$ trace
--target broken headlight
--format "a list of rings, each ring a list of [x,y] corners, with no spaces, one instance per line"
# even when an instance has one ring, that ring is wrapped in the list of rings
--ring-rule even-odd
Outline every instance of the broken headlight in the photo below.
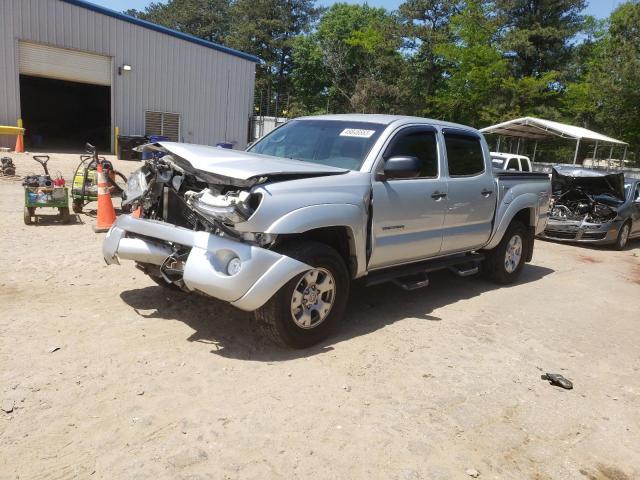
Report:
[[[210,189],[206,189],[197,193],[188,191],[185,195],[188,204],[197,212],[202,215],[222,222],[228,224],[233,224],[245,221],[251,216],[259,204],[261,196],[258,194],[252,194],[246,191],[232,192],[224,194],[219,194],[214,190]]]
[[[141,168],[132,173],[129,177],[127,181],[127,185],[125,191],[126,196],[126,200],[123,200],[123,205],[127,205],[138,199],[143,196],[147,189],[148,183],[146,178],[146,174],[143,168]]]

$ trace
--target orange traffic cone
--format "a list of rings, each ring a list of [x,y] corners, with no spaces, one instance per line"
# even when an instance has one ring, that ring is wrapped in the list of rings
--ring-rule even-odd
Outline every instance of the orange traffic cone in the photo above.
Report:
[[[116,217],[115,212],[109,191],[109,185],[107,179],[107,175],[103,169],[102,163],[98,163],[97,168],[98,205],[97,216],[97,221],[93,231],[98,232],[104,232],[108,231],[115,221]]]
[[[24,153],[24,142],[23,135],[17,135],[15,149],[15,153]]]

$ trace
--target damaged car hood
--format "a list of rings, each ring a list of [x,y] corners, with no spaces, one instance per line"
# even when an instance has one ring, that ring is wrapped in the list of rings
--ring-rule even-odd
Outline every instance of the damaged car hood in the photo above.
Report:
[[[347,173],[350,170],[295,160],[269,156],[222,148],[190,144],[170,142],[160,142],[155,144],[145,146],[146,149],[158,150],[172,154],[174,162],[188,172],[196,170],[195,174],[208,182],[239,186],[251,186],[259,183],[261,179],[277,177],[285,179],[332,175]]]
[[[560,170],[553,168],[552,173],[552,189],[554,193],[567,191],[573,189],[577,189],[582,191],[591,195],[597,195],[608,194],[613,196],[623,202],[625,201],[624,178],[624,173],[607,173],[590,170],[575,168],[564,169]]]

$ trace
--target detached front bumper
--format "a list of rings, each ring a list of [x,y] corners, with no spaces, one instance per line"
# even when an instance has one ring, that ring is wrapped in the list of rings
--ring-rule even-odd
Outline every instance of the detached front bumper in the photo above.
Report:
[[[606,244],[615,242],[620,228],[622,224],[622,220],[615,220],[603,223],[592,223],[581,221],[565,221],[549,219],[545,229],[539,236],[540,238],[564,242],[588,243],[593,244]]]
[[[198,291],[219,299],[226,301],[243,310],[252,311],[262,306],[285,284],[295,276],[312,268],[308,265],[289,257],[276,252],[204,232],[197,232],[163,222],[136,218],[128,215],[118,217],[117,221],[109,231],[103,243],[103,255],[107,264],[119,263],[119,259],[127,259],[160,266],[174,252],[175,248],[190,249],[184,268],[182,281],[189,290]],[[239,258],[241,262],[240,271],[234,275],[227,274],[227,265],[232,258]]]

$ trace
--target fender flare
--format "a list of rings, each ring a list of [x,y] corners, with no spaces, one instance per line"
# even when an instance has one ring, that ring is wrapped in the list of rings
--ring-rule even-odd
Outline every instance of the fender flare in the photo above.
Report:
[[[539,210],[538,203],[539,199],[537,194],[533,193],[525,193],[517,196],[514,201],[507,204],[503,202],[498,209],[497,215],[500,221],[487,245],[483,248],[489,250],[495,248],[501,241],[507,229],[515,217],[521,210],[529,210],[529,219],[527,227],[535,227],[537,220]]]
[[[311,230],[330,227],[346,227],[350,235],[350,248],[355,255],[357,263],[355,278],[363,275],[366,270],[366,231],[367,215],[360,206],[352,204],[319,204],[304,207],[291,211],[274,222],[266,229],[265,233],[276,234],[291,234],[304,233]]]

